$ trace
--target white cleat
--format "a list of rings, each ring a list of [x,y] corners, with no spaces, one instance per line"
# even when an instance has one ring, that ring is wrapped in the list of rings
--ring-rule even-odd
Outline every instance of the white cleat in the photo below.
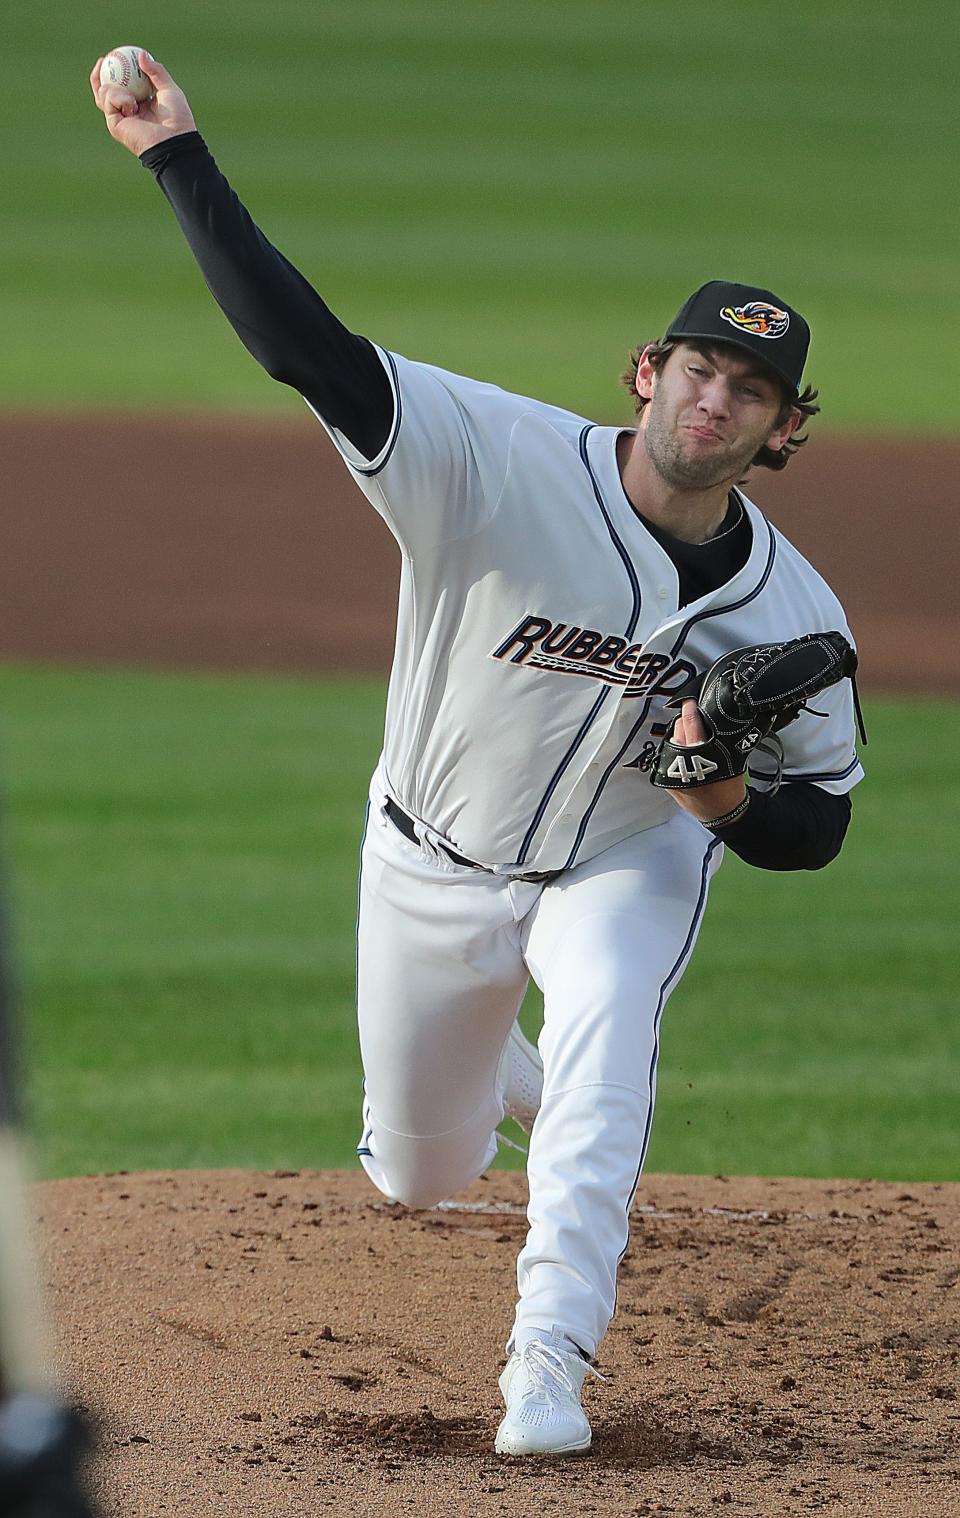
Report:
[[[498,1087],[503,1099],[505,1117],[510,1117],[529,1134],[541,1103],[543,1083],[543,1065],[536,1046],[524,1037],[518,1023],[514,1022],[503,1051],[498,1072]]]
[[[600,1376],[580,1354],[560,1349],[556,1333],[552,1340],[530,1340],[511,1355],[498,1381],[506,1406],[506,1413],[498,1428],[495,1444],[496,1453],[504,1455],[557,1455],[583,1452],[590,1448],[592,1435],[590,1425],[580,1401],[583,1383],[588,1374]]]

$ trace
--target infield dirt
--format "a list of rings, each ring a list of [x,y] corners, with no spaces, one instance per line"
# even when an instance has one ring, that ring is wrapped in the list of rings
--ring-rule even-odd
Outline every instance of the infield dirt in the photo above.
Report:
[[[525,1178],[498,1171],[443,1208],[419,1214],[385,1202],[362,1176],[339,1173],[197,1173],[115,1176],[45,1183],[35,1188],[68,1376],[103,1428],[94,1484],[109,1518],[301,1517],[329,1509],[349,1515],[496,1515],[803,1514],[946,1518],[960,1510],[960,1403],[958,1399],[960,1186],[650,1176],[641,1188],[614,1321],[598,1357],[605,1384],[590,1382],[585,1396],[596,1438],[590,1454],[565,1460],[503,1459],[491,1452],[501,1408],[496,1385],[514,1301],[514,1261],[524,1233]]]
[[[596,1434],[592,1453],[572,1461],[501,1460],[492,1455],[504,1337],[511,1321],[525,1200],[523,1177],[496,1172],[444,1209],[415,1214],[385,1203],[359,1174],[201,1172],[52,1181],[34,1189],[67,1382],[102,1427],[93,1481],[109,1518],[293,1518],[327,1509],[350,1515],[596,1514],[609,1518],[665,1513],[948,1518],[960,1512],[959,1186],[648,1176],[641,1187],[616,1315],[586,1397]],[[399,559],[390,537],[347,478],[318,426],[305,417],[286,422],[20,416],[0,422],[8,507],[0,566],[0,657],[296,672],[388,670]],[[960,444],[821,439],[782,476],[759,475],[749,489],[839,591],[859,640],[866,689],[960,692],[953,507]]]

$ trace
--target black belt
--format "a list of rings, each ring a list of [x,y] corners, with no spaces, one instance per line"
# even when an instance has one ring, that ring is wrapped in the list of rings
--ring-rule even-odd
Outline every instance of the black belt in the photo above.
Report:
[[[398,831],[411,842],[421,846],[413,819],[401,809],[391,797],[386,797],[385,812]],[[461,855],[442,840],[437,839],[437,843],[452,863],[478,870],[485,870],[485,867]],[[508,877],[527,883],[545,883],[559,875],[561,871],[543,871]]]

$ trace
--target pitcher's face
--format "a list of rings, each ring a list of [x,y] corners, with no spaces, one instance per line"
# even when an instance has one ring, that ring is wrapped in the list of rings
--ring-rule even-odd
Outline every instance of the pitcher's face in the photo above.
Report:
[[[762,446],[779,449],[796,428],[801,415],[792,411],[785,423],[778,424],[784,402],[776,376],[734,348],[711,347],[703,349],[681,342],[657,372],[641,358],[637,379],[637,392],[648,401],[641,414],[639,426],[647,453],[658,474],[674,489],[700,491],[740,480]]]

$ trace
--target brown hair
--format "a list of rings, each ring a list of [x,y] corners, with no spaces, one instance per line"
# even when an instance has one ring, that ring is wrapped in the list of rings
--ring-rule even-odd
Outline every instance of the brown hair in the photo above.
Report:
[[[641,345],[631,351],[629,365],[621,377],[621,383],[631,393],[638,417],[648,402],[636,393],[636,381],[640,360],[645,352],[655,372],[659,372],[679,343],[675,340],[663,340]],[[771,369],[770,373],[781,389],[782,404],[774,423],[774,427],[782,425],[793,410],[800,410],[804,422],[822,410],[817,403],[819,392],[808,384],[796,397]],[[784,469],[790,458],[808,440],[806,434],[795,433],[778,451],[764,445],[752,459],[751,464],[777,471]],[[720,344],[704,343],[704,352]],[[691,342],[687,346],[697,347],[697,343]]]

